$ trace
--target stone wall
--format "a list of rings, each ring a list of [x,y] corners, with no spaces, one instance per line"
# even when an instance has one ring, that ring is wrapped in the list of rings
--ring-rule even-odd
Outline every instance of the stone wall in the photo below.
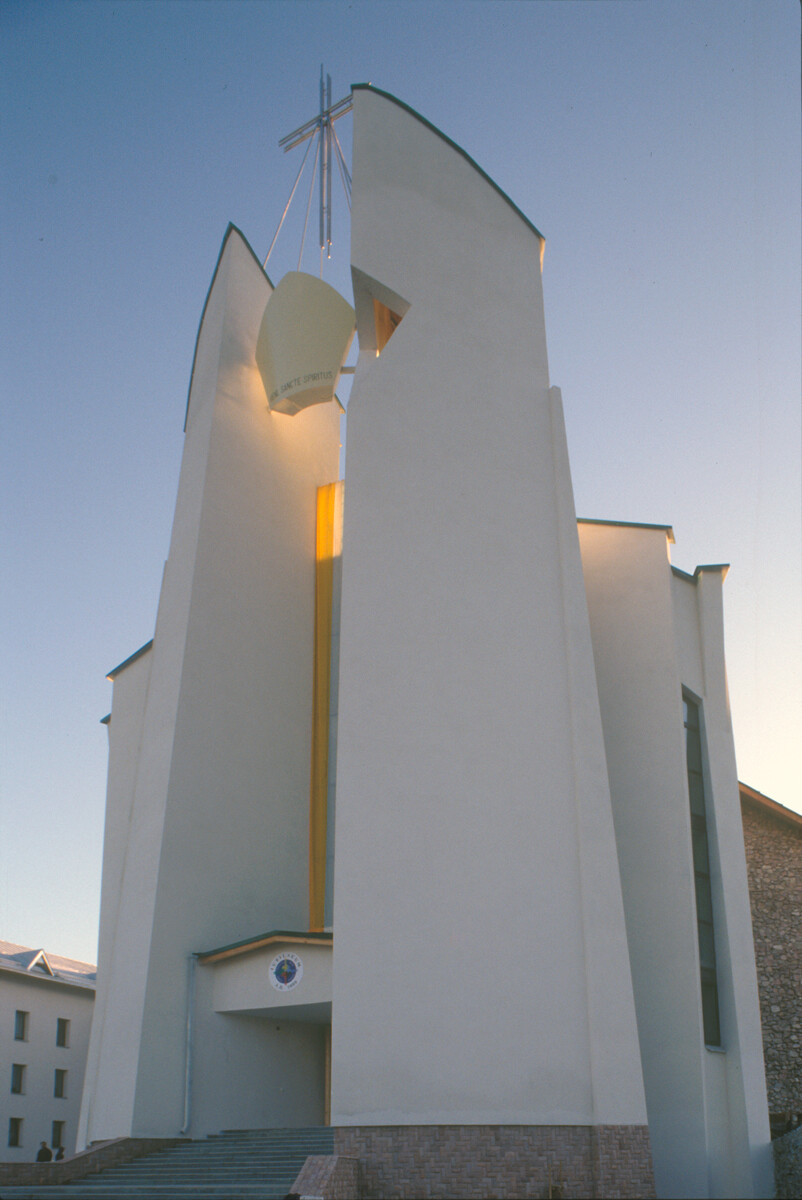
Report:
[[[802,1194],[802,1127],[778,1139],[773,1143],[777,1200],[797,1200]]]
[[[802,1113],[802,926],[802,818],[786,809],[777,812],[773,802],[742,787],[741,800],[762,1023],[769,1112],[776,1115]]]
[[[461,1197],[465,1200],[485,1200],[489,1197],[533,1200],[540,1197],[567,1198],[642,1198],[655,1196],[649,1134],[646,1126],[470,1126],[437,1126],[339,1127],[334,1129],[335,1153],[359,1159],[363,1200],[420,1200]]]
[[[288,1200],[357,1200],[361,1196],[359,1160],[336,1156],[313,1155],[308,1157],[293,1185],[288,1196]]]

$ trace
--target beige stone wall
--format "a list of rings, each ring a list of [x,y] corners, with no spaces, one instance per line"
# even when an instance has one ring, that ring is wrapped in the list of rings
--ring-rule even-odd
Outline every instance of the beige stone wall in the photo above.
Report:
[[[802,825],[778,816],[742,791],[741,800],[762,1023],[769,1109],[771,1113],[802,1112]]]
[[[370,1126],[339,1127],[334,1130],[335,1154],[359,1158],[363,1199],[426,1200],[459,1196],[467,1200],[482,1200],[489,1196],[513,1199],[527,1197],[637,1198],[655,1197],[649,1134],[646,1126],[448,1126]]]
[[[307,1158],[289,1193],[289,1197],[299,1197],[304,1200],[358,1200],[361,1195],[360,1184],[360,1172],[358,1160],[338,1156],[312,1155]]]

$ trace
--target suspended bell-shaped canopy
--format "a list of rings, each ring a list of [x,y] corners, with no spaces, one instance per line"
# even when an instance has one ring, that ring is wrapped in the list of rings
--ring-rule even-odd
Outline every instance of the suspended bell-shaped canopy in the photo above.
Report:
[[[300,272],[290,272],[284,276],[268,301],[261,324],[256,347],[256,360],[266,391],[271,411],[292,415],[307,407],[332,400],[342,367],[355,332],[355,311],[336,290],[315,276]]]

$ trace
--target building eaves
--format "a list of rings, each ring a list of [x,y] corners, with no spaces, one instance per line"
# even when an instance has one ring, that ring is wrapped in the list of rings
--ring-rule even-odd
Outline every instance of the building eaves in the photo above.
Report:
[[[692,575],[675,566],[672,563],[671,570],[677,576],[691,581],[696,582],[700,573],[705,572],[722,574],[722,578],[726,578],[730,568],[730,564],[702,564],[697,566]]]
[[[28,981],[33,981],[44,986],[61,985],[94,992],[96,984],[96,969],[94,965],[48,953],[41,949],[37,950],[0,940],[0,971]]]
[[[668,525],[626,521],[587,518],[577,517],[577,524],[584,524],[628,528],[663,531],[666,535],[670,543],[675,544],[675,538],[672,525]]]
[[[149,651],[154,643],[152,639],[142,646],[126,659],[107,673],[106,678],[111,681],[115,679],[117,675]]]
[[[332,932],[306,931],[273,930],[254,937],[196,954],[198,961],[205,963],[210,963],[252,952],[273,944],[282,943],[331,945],[333,940]]]
[[[741,801],[751,805],[796,828],[802,830],[802,814],[790,809],[760,792],[739,781],[739,789]]]

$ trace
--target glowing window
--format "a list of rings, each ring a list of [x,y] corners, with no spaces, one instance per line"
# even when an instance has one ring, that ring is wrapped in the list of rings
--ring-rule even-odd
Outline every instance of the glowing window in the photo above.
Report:
[[[377,355],[381,353],[401,322],[403,317],[373,297],[373,304],[376,334]]]

